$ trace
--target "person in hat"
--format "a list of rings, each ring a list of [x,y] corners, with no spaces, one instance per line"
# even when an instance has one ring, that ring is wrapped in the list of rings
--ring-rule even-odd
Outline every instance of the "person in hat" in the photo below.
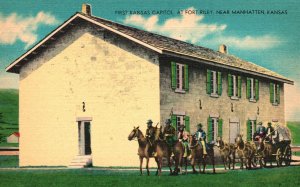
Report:
[[[163,134],[164,138],[166,141],[169,148],[171,149],[175,143],[176,140],[175,135],[176,135],[175,133],[175,129],[172,125],[171,127],[171,120],[169,119],[168,118],[165,122],[165,126],[163,130]]]
[[[203,147],[203,154],[207,154],[207,153],[206,149],[207,151],[206,138],[206,132],[201,128],[203,127],[201,123],[200,122],[197,126],[198,128],[196,133],[196,137],[200,144],[201,143]]]
[[[267,133],[266,138],[266,140],[269,141],[271,140],[272,142],[272,136],[275,134],[274,129],[272,126],[272,123],[270,122],[268,122],[267,126],[268,124],[268,126],[266,130],[266,135]]]
[[[256,135],[260,137],[261,138],[265,138],[266,134],[266,130],[264,126],[262,124],[264,123],[260,122],[259,122],[256,129]]]
[[[146,139],[150,144],[150,148],[149,146],[148,152],[151,156],[151,154],[155,155],[155,144],[154,146],[155,140],[155,129],[152,125],[153,123],[151,119],[149,119],[146,124],[147,124],[146,135]]]

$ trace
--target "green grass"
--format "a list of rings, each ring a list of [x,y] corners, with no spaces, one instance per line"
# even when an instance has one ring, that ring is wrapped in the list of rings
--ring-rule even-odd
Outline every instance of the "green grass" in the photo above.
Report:
[[[292,144],[295,145],[299,145],[300,147],[300,122],[287,122],[287,125],[290,130],[292,134]]]
[[[1,155],[0,158],[0,168],[12,168],[17,167],[19,166],[19,162],[18,164],[19,160],[18,155],[14,156],[5,156]],[[1,185],[1,181],[0,183]]]
[[[160,177],[155,176],[153,171],[150,176],[139,176],[139,171],[121,171],[99,170],[80,169],[72,170],[10,170],[0,171],[0,186],[125,186],[123,187],[132,186],[141,186],[145,187],[149,186],[153,187],[158,186],[237,186],[299,186],[300,184],[299,176],[300,172],[300,167],[285,167],[281,168],[278,168],[244,171],[231,171],[224,173],[218,173],[214,175],[210,174],[193,174],[174,176],[169,176],[167,171]]]
[[[6,137],[13,133],[14,132],[18,132],[18,119],[19,111],[18,113],[19,101],[19,91],[15,89],[0,89],[0,113],[3,113],[0,117],[0,143],[2,140],[2,142],[6,141]]]

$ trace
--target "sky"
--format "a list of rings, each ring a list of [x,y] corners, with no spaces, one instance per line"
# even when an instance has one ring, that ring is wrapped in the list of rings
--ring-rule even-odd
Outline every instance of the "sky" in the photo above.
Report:
[[[116,0],[106,1],[92,0],[88,1],[68,0],[61,1],[55,0],[49,1],[43,0],[0,0],[0,88],[18,88],[18,74],[5,73],[5,68],[12,62],[76,12],[80,12],[82,3],[88,3],[92,5],[92,11],[93,15],[167,36],[217,50],[220,44],[227,44],[229,53],[274,71],[294,81],[295,85],[285,85],[285,96],[286,120],[300,121],[300,50],[300,1],[296,0],[254,0],[250,1],[232,0],[192,0],[188,1],[180,0],[168,0],[164,1],[154,0]]]

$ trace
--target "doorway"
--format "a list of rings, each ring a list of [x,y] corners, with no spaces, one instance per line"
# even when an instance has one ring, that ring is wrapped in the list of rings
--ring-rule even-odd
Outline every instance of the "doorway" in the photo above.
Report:
[[[235,139],[240,132],[240,127],[239,122],[230,122],[229,125],[229,143],[235,143]]]
[[[78,133],[79,151],[79,155],[91,155],[92,151],[91,150],[91,136],[90,129],[91,124],[90,121],[78,121]]]

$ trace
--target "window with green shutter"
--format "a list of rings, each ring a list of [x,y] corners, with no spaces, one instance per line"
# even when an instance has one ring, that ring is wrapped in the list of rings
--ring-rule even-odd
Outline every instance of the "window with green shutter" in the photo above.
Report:
[[[255,98],[257,102],[259,99],[259,80],[255,79]]]
[[[218,136],[221,137],[222,137],[223,121],[223,119],[219,119],[218,122]]]
[[[251,121],[250,120],[247,120],[247,140],[250,141],[252,140],[252,131],[251,128],[252,130]]]
[[[222,76],[221,72],[217,72],[217,76],[218,74],[217,79],[218,84],[217,91],[219,96],[223,95],[222,94]]]
[[[242,90],[242,83],[241,76],[238,76],[238,97],[241,98],[242,93],[241,88]]]
[[[185,130],[188,132],[190,132],[190,117],[189,116],[185,116],[184,118],[185,122]]]
[[[207,94],[211,94],[211,70],[207,70],[207,75],[206,84],[206,88]]]
[[[247,99],[250,99],[251,95],[250,97],[251,93],[251,89],[250,91],[251,87],[251,79],[247,77],[246,88],[246,95]]]
[[[213,132],[214,134],[212,127],[212,118],[208,117],[207,122],[207,142],[211,142],[213,139],[212,140],[213,136]]]
[[[270,102],[275,105],[278,105],[280,102],[280,85],[275,83],[270,83]]]
[[[184,92],[189,90],[189,80],[188,65],[184,64],[177,63],[173,62],[171,62],[171,88],[177,92],[184,93]]]
[[[228,95],[229,97],[233,96],[233,84],[232,75],[230,74],[228,74]]]
[[[171,120],[172,124],[171,124],[177,131],[177,116],[175,115],[171,115]]]

